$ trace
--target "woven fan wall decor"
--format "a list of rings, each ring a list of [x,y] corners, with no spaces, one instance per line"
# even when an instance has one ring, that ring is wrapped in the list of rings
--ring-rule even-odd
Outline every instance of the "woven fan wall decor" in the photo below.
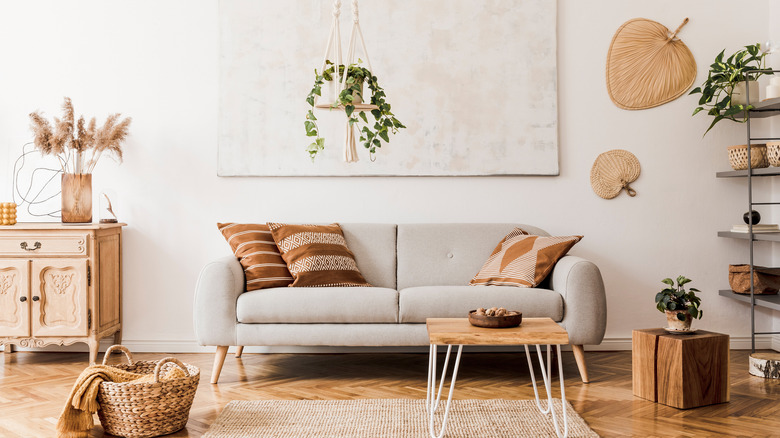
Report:
[[[692,85],[696,76],[697,67],[693,56],[688,47],[675,36],[688,21],[687,17],[674,32],[670,32],[666,27],[657,22],[642,18],[637,18],[628,21],[621,26],[613,37],[607,57],[606,76],[608,93],[613,102],[622,109],[635,110],[651,108],[672,101],[686,92]]]
[[[594,191],[597,195],[605,199],[610,199],[614,198],[624,189],[626,189],[627,194],[632,197],[636,196],[636,191],[628,185],[633,182],[639,177],[640,171],[640,165],[638,159],[631,153],[625,150],[616,149],[605,152],[599,155],[596,159],[591,170],[591,184]]]

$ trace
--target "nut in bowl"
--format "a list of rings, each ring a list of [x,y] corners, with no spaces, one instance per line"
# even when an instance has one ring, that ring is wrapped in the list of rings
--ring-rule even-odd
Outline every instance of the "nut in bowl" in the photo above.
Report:
[[[478,327],[491,328],[505,328],[516,327],[520,325],[522,321],[522,313],[518,311],[508,311],[504,308],[493,307],[488,309],[482,308],[470,311],[468,317],[470,324]]]

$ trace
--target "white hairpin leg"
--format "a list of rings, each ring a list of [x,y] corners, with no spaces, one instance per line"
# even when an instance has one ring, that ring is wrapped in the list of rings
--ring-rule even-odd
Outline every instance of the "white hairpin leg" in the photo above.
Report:
[[[541,350],[540,345],[536,345],[536,348],[543,380],[547,395],[548,402],[546,410],[542,408],[537,388],[534,372],[527,344],[525,350],[535,394],[537,406],[543,414],[551,413],[552,418],[556,433],[559,438],[565,438],[568,434],[568,426],[566,404],[562,363],[560,349],[560,345],[556,345],[556,349],[558,356],[558,371],[561,390],[562,414],[564,427],[563,433],[561,433],[556,413],[553,407],[552,395],[551,388],[552,384],[551,371],[551,346],[547,344],[547,366],[545,367],[543,356]]]
[[[434,428],[435,413],[438,408],[450,358],[452,345],[448,346],[438,391],[436,391],[436,366],[437,346],[431,343],[429,353],[429,367],[427,391],[426,408],[429,415],[429,433],[432,438],[442,438],[446,430],[446,424],[456,381],[463,345],[459,345],[450,383],[450,387],[440,432],[436,434]]]

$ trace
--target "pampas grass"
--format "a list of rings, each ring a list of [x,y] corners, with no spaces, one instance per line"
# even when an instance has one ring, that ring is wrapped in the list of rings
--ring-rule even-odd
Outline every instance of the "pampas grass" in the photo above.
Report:
[[[84,173],[91,174],[100,158],[106,151],[121,162],[123,158],[122,145],[129,134],[129,127],[132,120],[129,116],[122,120],[119,113],[109,115],[102,127],[98,128],[94,117],[87,123],[82,115],[76,121],[72,103],[70,98],[66,97],[62,106],[63,114],[62,120],[54,116],[52,124],[37,111],[30,114],[31,123],[30,127],[34,135],[34,145],[44,155],[55,155],[59,161],[63,172],[80,174]]]

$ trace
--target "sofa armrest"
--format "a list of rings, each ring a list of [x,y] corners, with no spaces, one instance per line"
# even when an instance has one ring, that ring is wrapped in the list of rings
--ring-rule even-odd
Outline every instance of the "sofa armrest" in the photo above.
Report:
[[[574,256],[565,256],[558,261],[551,275],[551,288],[562,295],[564,302],[564,316],[561,323],[569,335],[570,343],[575,345],[594,344],[600,344],[603,339],[606,328],[606,297],[603,279],[597,266],[591,262],[582,258]]]
[[[197,282],[194,303],[194,326],[197,339],[200,345],[210,345],[225,346],[236,345],[236,330],[237,322],[236,311],[237,299],[244,290],[245,286],[244,272],[242,266],[234,256],[228,256],[214,261],[208,264],[202,269]]]

